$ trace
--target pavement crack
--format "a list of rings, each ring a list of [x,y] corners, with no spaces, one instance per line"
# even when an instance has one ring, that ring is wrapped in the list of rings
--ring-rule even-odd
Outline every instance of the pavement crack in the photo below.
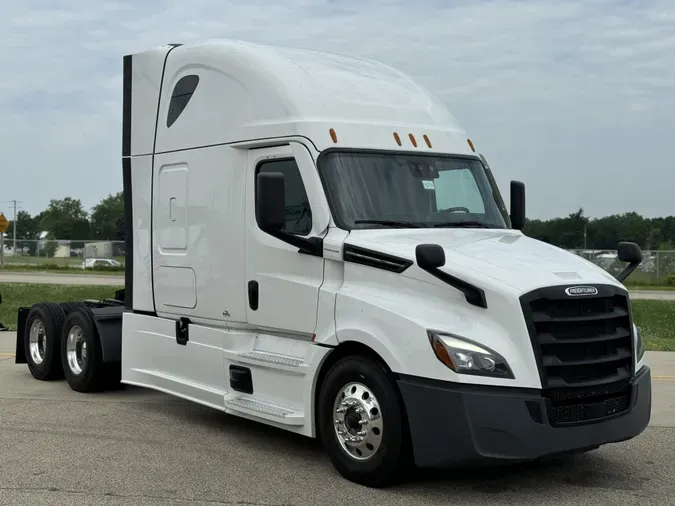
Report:
[[[153,494],[129,494],[110,492],[91,492],[75,490],[61,489],[54,487],[18,487],[0,486],[0,491],[23,492],[47,492],[90,497],[111,497],[123,499],[153,499],[171,502],[198,503],[232,506],[293,506],[292,503],[274,503],[255,501],[239,500],[232,501],[216,499],[181,497]]]

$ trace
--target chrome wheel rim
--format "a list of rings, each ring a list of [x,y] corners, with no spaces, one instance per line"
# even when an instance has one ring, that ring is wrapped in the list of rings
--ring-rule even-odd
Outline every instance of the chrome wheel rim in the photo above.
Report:
[[[75,375],[81,374],[85,366],[87,358],[87,344],[84,338],[84,333],[80,326],[74,325],[69,330],[66,341],[66,358],[70,371]]]
[[[46,332],[43,322],[39,319],[36,319],[31,325],[29,332],[29,350],[32,361],[37,365],[39,365],[44,361],[46,353],[46,343],[47,339]]]
[[[379,403],[372,391],[363,384],[352,382],[341,389],[334,402],[334,422],[335,434],[344,452],[351,458],[358,461],[365,461],[371,459],[377,452],[382,442],[383,428],[383,420]]]

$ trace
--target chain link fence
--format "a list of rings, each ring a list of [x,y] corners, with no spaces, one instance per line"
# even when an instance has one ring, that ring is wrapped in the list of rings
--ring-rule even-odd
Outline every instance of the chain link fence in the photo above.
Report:
[[[80,269],[114,270],[124,271],[124,241],[81,241],[59,240],[17,240],[15,250],[13,241],[6,239],[3,260],[3,266],[18,269],[22,268],[59,269]]]
[[[23,268],[58,269],[62,268],[75,269],[87,269],[124,271],[124,241],[94,241],[18,240],[16,244],[16,251],[13,250],[13,241],[5,241],[4,266],[18,269]],[[642,263],[627,280],[628,283],[648,286],[661,285],[675,286],[675,250],[659,251],[644,250]],[[626,265],[618,260],[616,250],[568,250],[583,257],[613,274],[618,274]]]
[[[640,266],[627,278],[626,283],[645,286],[666,285],[675,286],[675,250],[643,250],[643,260]],[[569,250],[574,253],[583,257],[613,274],[619,273],[627,265],[618,260],[616,250]]]

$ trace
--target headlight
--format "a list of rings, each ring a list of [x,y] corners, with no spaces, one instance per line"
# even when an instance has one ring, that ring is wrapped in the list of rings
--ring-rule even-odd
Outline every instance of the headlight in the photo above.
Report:
[[[644,345],[643,341],[641,337],[640,329],[634,323],[633,328],[634,326],[635,345],[636,363],[640,362],[644,356],[646,349]]]
[[[465,374],[515,379],[505,359],[495,352],[481,345],[453,335],[431,331],[427,331],[431,346],[438,360],[458,374]]]

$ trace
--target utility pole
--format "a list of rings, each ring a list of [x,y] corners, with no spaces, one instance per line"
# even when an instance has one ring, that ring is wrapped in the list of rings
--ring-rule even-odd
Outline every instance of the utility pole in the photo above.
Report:
[[[17,200],[13,200],[13,256],[16,260],[16,249],[17,231],[16,226],[17,228]]]
[[[587,228],[585,224],[583,229],[584,241],[584,250],[587,250]]]

